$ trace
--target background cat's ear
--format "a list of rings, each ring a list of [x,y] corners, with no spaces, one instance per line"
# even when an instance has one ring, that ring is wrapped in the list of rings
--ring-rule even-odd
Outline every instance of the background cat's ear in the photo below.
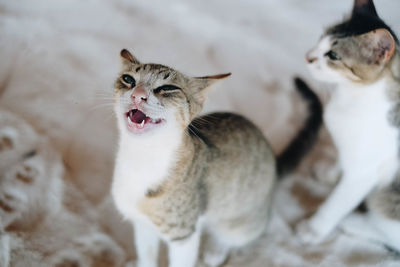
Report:
[[[197,91],[194,95],[197,101],[201,104],[203,104],[205,100],[210,87],[218,81],[230,76],[232,74],[230,73],[224,73],[226,74],[221,74],[209,76],[198,77],[192,78],[193,84]]]
[[[126,49],[122,49],[120,53],[123,63],[124,64],[140,64],[140,62]]]
[[[377,12],[374,5],[373,0],[355,0],[354,3],[352,14],[352,16],[354,16],[360,14],[365,14],[373,16],[378,16]]]
[[[361,49],[366,48],[371,52],[369,56],[373,64],[379,64],[388,62],[392,57],[395,51],[396,44],[393,35],[387,30],[382,28],[380,29],[374,30],[365,34],[363,34],[358,37],[360,41]]]

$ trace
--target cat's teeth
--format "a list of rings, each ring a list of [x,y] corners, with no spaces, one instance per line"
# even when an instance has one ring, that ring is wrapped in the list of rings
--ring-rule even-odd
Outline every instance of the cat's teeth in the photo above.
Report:
[[[140,125],[140,126],[142,129],[145,123],[145,120],[143,120]]]

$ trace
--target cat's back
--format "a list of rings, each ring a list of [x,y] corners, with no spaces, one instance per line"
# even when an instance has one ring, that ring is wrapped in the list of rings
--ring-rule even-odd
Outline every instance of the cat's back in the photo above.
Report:
[[[265,150],[272,153],[268,142],[259,128],[248,119],[240,115],[228,112],[217,112],[204,115],[195,119],[189,127],[189,133],[199,139],[209,147],[215,148],[223,153],[228,151],[233,152],[237,151],[242,154],[246,154],[254,152],[254,150],[260,151],[261,150]],[[240,156],[235,154],[234,156]]]
[[[276,166],[275,157],[271,148],[268,142],[259,128],[246,118],[237,114],[225,112],[206,114],[194,120],[191,125],[192,130],[195,129],[192,134],[204,144],[199,149],[198,153],[205,155],[208,168],[208,179],[213,184],[213,180],[222,182],[225,187],[232,183],[234,186],[247,184],[256,181],[263,183],[262,187],[275,179],[276,171]]]
[[[219,225],[221,220],[227,222],[230,226],[223,226],[230,228],[238,220],[247,226],[251,226],[249,230],[244,231],[250,235],[262,230],[268,215],[268,205],[271,196],[271,192],[276,176],[276,164],[274,155],[263,133],[249,120],[242,116],[231,113],[211,113],[198,118],[191,124],[191,128],[196,128],[196,139],[202,139],[203,152],[208,155],[206,163],[207,173],[206,177],[207,205],[206,217],[213,224]]]

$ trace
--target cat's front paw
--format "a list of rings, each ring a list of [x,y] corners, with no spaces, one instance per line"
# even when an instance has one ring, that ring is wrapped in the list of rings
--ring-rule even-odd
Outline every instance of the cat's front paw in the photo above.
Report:
[[[208,252],[204,254],[202,261],[205,265],[205,266],[212,267],[218,267],[222,265],[227,259],[227,254],[225,254]]]
[[[320,243],[325,239],[325,235],[324,234],[313,227],[309,220],[304,220],[297,224],[297,225],[295,230],[297,239],[303,244],[311,245],[315,245]]]

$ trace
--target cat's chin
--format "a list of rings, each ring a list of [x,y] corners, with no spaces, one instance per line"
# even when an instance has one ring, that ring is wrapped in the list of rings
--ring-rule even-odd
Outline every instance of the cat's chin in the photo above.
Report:
[[[125,117],[128,131],[134,134],[142,134],[160,127],[164,124],[165,124],[165,120],[163,119],[154,119],[145,115],[143,112],[136,110],[131,110],[125,114]]]

